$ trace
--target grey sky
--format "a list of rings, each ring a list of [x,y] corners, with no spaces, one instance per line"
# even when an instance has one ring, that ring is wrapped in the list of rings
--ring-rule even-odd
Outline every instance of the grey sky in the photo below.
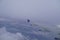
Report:
[[[18,18],[24,18],[22,19],[27,18],[31,18],[29,19],[40,21],[40,20],[49,22],[58,23],[59,25],[60,21],[60,17],[59,19],[60,15],[60,1],[58,0],[0,0],[1,1],[0,6],[0,16],[4,16]]]

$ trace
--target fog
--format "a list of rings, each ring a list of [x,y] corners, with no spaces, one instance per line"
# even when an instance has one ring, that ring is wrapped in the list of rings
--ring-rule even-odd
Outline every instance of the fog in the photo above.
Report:
[[[56,24],[60,24],[60,1],[58,0],[0,0],[0,16],[5,17],[17,18],[22,19],[29,19],[40,22],[40,21],[44,21],[50,23]]]

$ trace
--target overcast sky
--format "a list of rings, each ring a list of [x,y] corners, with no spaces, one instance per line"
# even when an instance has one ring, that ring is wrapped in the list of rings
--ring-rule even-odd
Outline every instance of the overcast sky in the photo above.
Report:
[[[54,23],[58,23],[59,25],[60,21],[60,1],[58,0],[0,0],[0,16],[3,16],[17,18],[24,18],[22,19],[28,18],[33,20],[40,21],[40,20]]]

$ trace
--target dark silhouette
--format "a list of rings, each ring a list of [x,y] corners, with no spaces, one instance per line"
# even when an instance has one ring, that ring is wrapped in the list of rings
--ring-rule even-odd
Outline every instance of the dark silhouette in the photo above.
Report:
[[[60,40],[60,38],[55,38],[55,40]]]
[[[28,18],[27,20],[28,24],[30,21]]]

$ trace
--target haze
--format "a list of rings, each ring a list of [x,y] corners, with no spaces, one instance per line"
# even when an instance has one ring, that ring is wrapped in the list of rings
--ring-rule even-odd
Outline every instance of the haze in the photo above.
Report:
[[[38,22],[43,21],[44,21],[55,24],[60,24],[60,1],[58,0],[0,0],[0,16],[4,17],[2,16],[6,17],[17,18],[22,19],[20,18],[25,19],[30,19],[36,21],[40,21]]]

